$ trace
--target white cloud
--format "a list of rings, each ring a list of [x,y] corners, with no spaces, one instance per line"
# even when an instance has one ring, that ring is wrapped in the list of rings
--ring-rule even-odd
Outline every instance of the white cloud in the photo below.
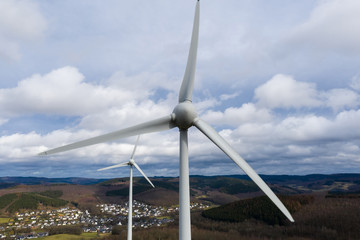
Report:
[[[255,89],[255,98],[259,106],[273,108],[290,108],[313,107],[318,106],[322,103],[317,99],[317,93],[314,84],[310,83],[296,81],[292,76],[280,74],[277,74],[272,78],[264,84],[260,86]]]
[[[213,98],[199,99],[197,106],[200,110],[200,117],[212,124],[216,128],[220,129],[220,133],[241,155],[262,169],[257,161],[261,159],[273,160],[273,165],[282,164],[283,159],[302,162],[298,159],[307,159],[308,164],[315,164],[315,156],[321,153],[325,156],[339,152],[344,156],[354,159],[357,153],[356,142],[352,142],[351,147],[340,149],[345,139],[359,139],[360,133],[357,126],[360,119],[360,110],[350,110],[356,107],[356,93],[347,89],[332,89],[322,92],[317,91],[314,84],[298,82],[290,76],[278,74],[264,84],[255,89],[256,103],[248,103],[218,111],[209,110],[210,107],[220,106],[220,102]],[[33,161],[31,157],[44,150],[67,144],[169,114],[177,101],[177,94],[172,92],[171,86],[166,86],[167,96],[156,101],[150,99],[154,93],[156,86],[166,79],[164,75],[147,73],[130,76],[117,72],[108,80],[104,80],[101,85],[86,83],[82,74],[75,67],[64,67],[43,75],[38,74],[23,80],[14,89],[0,89],[0,105],[11,119],[11,115],[20,116],[25,113],[58,114],[83,114],[77,126],[61,130],[52,131],[43,135],[33,132],[26,134],[19,133],[0,137],[1,146],[0,155],[1,162],[9,162]],[[112,164],[127,159],[132,150],[134,138],[127,138],[116,142],[100,144],[51,157],[50,161],[66,161],[70,159],[79,164],[85,163],[91,157],[91,164]],[[137,155],[140,163],[146,164],[156,164],[164,161],[176,165],[178,160],[178,139],[177,130],[167,132],[152,134],[142,136]],[[192,128],[190,132],[191,158],[193,162],[199,165],[227,158],[224,154],[196,129]],[[332,118],[310,113],[305,115],[281,116],[276,109],[280,108],[320,107],[329,106],[340,112]],[[328,151],[329,143],[338,142],[337,146]],[[11,100],[13,104],[11,109],[7,106]],[[223,125],[231,126],[227,129],[221,129]]]
[[[229,94],[223,94],[220,96],[220,100],[223,101],[224,101],[235,98],[236,97],[240,94],[236,92],[237,93]]]
[[[360,41],[360,2],[357,0],[327,0],[325,1],[320,1],[319,5],[313,10],[310,17],[306,22],[295,28],[290,38],[292,42],[296,42],[297,44],[307,46],[314,51],[328,49],[334,51],[339,51],[349,54],[360,53],[360,45],[358,44]]]
[[[245,123],[254,122],[258,123],[259,122],[268,122],[272,120],[272,115],[269,109],[261,108],[258,109],[255,105],[251,103],[246,103],[248,104],[244,104],[239,108],[232,107],[228,108],[223,112],[219,111],[214,111],[210,110],[205,113],[201,117],[210,122],[214,124],[221,125],[225,125],[238,126]]]
[[[276,133],[274,134],[281,136],[282,139],[288,139],[294,141],[315,141],[325,139],[330,136],[327,135],[329,134],[333,135],[329,131],[329,130],[333,124],[332,122],[324,117],[312,115],[300,117],[289,117],[281,121],[276,127]]]
[[[221,132],[224,137],[244,158],[255,162],[251,164],[260,167],[263,163],[270,168],[266,169],[261,168],[263,171],[268,172],[277,166],[283,169],[290,165],[294,166],[307,165],[307,169],[294,169],[290,171],[296,172],[307,171],[313,167],[313,171],[323,171],[318,166],[326,164],[329,169],[334,168],[335,160],[348,161],[349,165],[354,164],[359,160],[358,154],[360,154],[359,147],[360,130],[357,125],[360,121],[360,110],[351,110],[338,113],[333,119],[328,117],[312,115],[286,117],[282,119],[278,116],[267,122],[247,122],[241,123],[234,129],[227,129]],[[221,158],[220,154],[210,148],[201,147],[210,155],[213,154],[212,158]],[[279,163],[272,166],[270,161],[275,160]]]
[[[328,129],[329,132],[334,134],[338,139],[344,139],[342,140],[351,139],[359,139],[360,131],[359,125],[360,119],[360,110],[350,110],[346,111],[343,111],[336,115],[335,121],[334,122],[334,126],[332,126],[332,129]]]
[[[351,80],[350,87],[354,89],[355,90],[360,91],[360,74],[358,74],[354,76]]]
[[[216,99],[212,97],[208,97],[210,98],[202,99],[204,100],[199,99],[195,102],[194,103],[196,110],[197,108],[198,114],[201,114],[208,109],[216,106],[220,105],[220,102]]]
[[[277,74],[268,81],[255,89],[255,100],[257,100],[257,105],[263,107],[272,109],[283,108],[287,109],[292,108],[298,109],[304,107],[308,108],[329,107],[335,112],[345,109],[349,109],[356,108],[360,103],[360,95],[350,89],[342,88],[337,88],[326,91],[317,91],[315,84],[297,81],[291,76],[281,74]]]
[[[354,108],[358,106],[360,102],[359,103],[360,98],[358,94],[348,89],[332,89],[322,94],[325,98],[325,104],[330,107],[335,111],[343,110],[344,108],[349,109],[350,109]]]
[[[29,41],[37,39],[41,37],[46,29],[47,25],[46,21],[40,12],[38,8],[37,4],[30,0],[8,0],[6,1],[0,1],[0,56],[13,60],[19,60],[21,56],[19,48],[19,43],[25,41]]]
[[[151,78],[155,79],[157,75],[153,76],[150,74],[140,74],[139,76],[127,77],[121,74],[122,78],[116,77],[117,75],[112,77],[110,83],[117,79],[117,85],[96,85],[84,82],[84,77],[75,67],[64,67],[43,75],[35,74],[29,78],[22,80],[18,83],[17,87],[9,89],[0,89],[0,107],[2,116],[13,116],[38,113],[43,114],[57,114],[79,116],[84,116],[90,114],[97,114],[107,110],[113,111],[114,107],[119,110],[128,104],[134,104],[134,102],[144,100],[150,96],[153,89],[144,83]],[[143,104],[153,104],[150,102],[145,103]],[[128,87],[131,85],[137,88]]]
[[[117,163],[128,160],[132,152],[136,137],[131,137],[112,142],[95,145],[47,157],[36,157],[37,154],[43,151],[99,135],[101,130],[97,131],[66,129],[68,130],[57,130],[43,135],[33,132],[22,134],[18,133],[0,137],[0,163],[29,162],[37,161],[41,159],[51,162],[61,161],[73,164],[73,165],[86,163],[91,165],[98,164],[110,164]],[[166,133],[156,133],[143,135],[140,140],[136,155],[137,163],[149,163],[153,164],[158,162],[165,158],[171,158],[172,160],[167,159],[168,163],[177,161],[178,148],[177,135],[170,131]]]
[[[1,150],[0,153],[0,162],[13,161],[17,161],[17,159],[26,157],[30,158],[27,160],[32,161],[31,157],[35,155],[36,150],[40,150],[40,144],[39,140],[41,139],[41,135],[31,132],[27,134],[20,134],[18,133],[7,136],[1,136],[0,139]]]
[[[293,116],[287,117],[279,121],[278,119],[274,118],[274,120],[266,123],[250,123],[242,124],[233,131],[234,136],[241,138],[243,138],[243,142],[248,142],[267,145],[287,146],[293,144],[297,145],[300,144],[304,146],[312,146],[316,149],[315,141],[318,144],[322,144],[322,142],[341,142],[347,139],[354,139],[360,137],[360,130],[357,126],[360,121],[360,110],[351,110],[338,113],[333,120],[322,116],[311,115],[299,116]]]
[[[360,138],[360,130],[358,126],[360,119],[360,110],[341,111],[333,119],[315,115],[297,116],[292,116],[282,119],[276,116],[276,112],[269,112],[264,109],[257,109],[254,104],[248,103],[239,108],[230,108],[222,112],[214,112],[220,116],[213,118],[211,114],[201,116],[215,127],[225,123],[236,127],[219,131],[221,135],[246,159],[250,160],[251,165],[263,172],[268,173],[275,170],[276,166],[287,165],[298,166],[302,165],[315,167],[322,164],[334,155],[348,156],[350,162],[356,161],[359,150],[356,141],[351,140]],[[99,129],[94,131],[88,130],[88,126],[82,124],[79,130],[73,129],[59,130],[43,135],[32,132],[25,134],[16,134],[0,137],[1,146],[0,155],[1,162],[32,161],[36,159],[30,157],[43,150],[95,136],[103,132],[108,123],[98,119]],[[116,142],[101,144],[50,157],[46,161],[67,161],[71,158],[72,164],[111,164],[126,161],[131,153],[135,137],[120,140]],[[142,135],[136,157],[140,164],[159,164],[165,161],[169,164],[178,164],[178,135],[177,130],[160,133]],[[195,128],[191,128],[189,134],[191,162],[199,166],[206,161],[208,167],[222,159],[227,159],[223,164],[233,164],[223,153]],[[119,124],[118,128],[122,128],[124,119],[127,124],[132,124],[131,117],[139,106],[146,114],[151,114],[153,103],[149,106],[144,103],[127,108],[124,113],[129,115],[117,120],[114,115],[114,125]],[[299,167],[290,173],[300,173],[308,170]],[[157,170],[149,170],[149,174],[158,174]],[[240,173],[241,170],[236,171],[235,165],[231,165],[233,170]],[[160,175],[169,175],[170,170]],[[265,163],[261,163],[263,159],[267,159]],[[208,172],[206,166],[203,173]],[[162,114],[155,111],[155,115]],[[87,162],[90,157],[92,162]],[[104,128],[100,127],[102,122]],[[327,163],[328,166],[334,163]]]
[[[158,102],[154,102],[149,100],[139,101],[140,102],[131,101],[125,104],[120,105],[116,107],[93,113],[83,117],[79,125],[79,127],[87,129],[100,129],[103,131],[108,131],[120,129],[129,126],[147,121],[171,114],[172,110],[166,103]]]
[[[47,74],[43,75],[36,74],[19,82],[16,88],[0,90],[0,106],[3,114],[14,115],[20,115],[30,113],[58,114],[73,115],[81,115],[107,105],[109,100],[111,101],[111,96],[117,94],[110,94],[118,91],[88,84],[83,81],[84,77],[76,68],[70,67],[65,67],[53,71]]]

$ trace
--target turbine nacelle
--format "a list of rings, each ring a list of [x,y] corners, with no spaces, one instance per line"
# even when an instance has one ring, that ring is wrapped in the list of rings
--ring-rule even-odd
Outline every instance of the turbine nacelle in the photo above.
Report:
[[[135,161],[132,159],[130,159],[128,164],[131,166],[135,165]]]
[[[179,103],[173,110],[173,115],[175,115],[174,120],[175,125],[180,129],[182,130],[186,130],[192,126],[193,126],[194,120],[198,117],[197,112],[195,108],[191,102],[187,101]]]

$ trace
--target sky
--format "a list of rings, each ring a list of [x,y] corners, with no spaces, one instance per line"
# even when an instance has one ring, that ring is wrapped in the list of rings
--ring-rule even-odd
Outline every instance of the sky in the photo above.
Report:
[[[177,102],[178,94],[185,69],[190,41],[196,1],[136,0],[132,1],[68,0],[58,1],[6,0],[0,2],[0,176],[74,177],[109,178],[129,176],[129,168],[121,168],[100,172],[95,169],[128,161],[137,136],[43,157],[37,156],[39,152],[127,127],[170,114]],[[305,0],[301,1],[231,0],[224,1],[202,0],[200,10],[200,32],[193,101],[200,117],[212,125],[259,174],[285,174],[292,175],[346,173],[359,173],[360,166],[360,0]],[[179,135],[177,128],[164,132],[141,135],[135,160],[148,176],[178,176]],[[189,128],[190,174],[213,175],[244,174],[240,168],[195,128]]]

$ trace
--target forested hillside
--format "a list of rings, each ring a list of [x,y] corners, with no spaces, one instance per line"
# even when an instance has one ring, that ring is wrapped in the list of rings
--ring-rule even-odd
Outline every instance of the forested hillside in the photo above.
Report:
[[[284,225],[288,221],[286,218],[267,196],[263,196],[250,199],[242,200],[238,201],[218,207],[206,210],[202,212],[202,216],[215,220],[225,221],[232,222],[242,222],[248,219],[254,219],[259,220],[271,225]],[[314,196],[298,195],[300,196],[279,196],[280,199],[291,213],[294,213],[299,210],[304,206],[314,201]]]
[[[39,205],[46,207],[58,207],[65,206],[68,202],[64,200],[58,198],[62,196],[62,192],[58,191],[44,191],[46,192],[34,193],[18,193],[6,194],[0,197],[0,209],[7,212],[13,213],[18,211],[27,209],[28,210],[34,210],[38,209]]]

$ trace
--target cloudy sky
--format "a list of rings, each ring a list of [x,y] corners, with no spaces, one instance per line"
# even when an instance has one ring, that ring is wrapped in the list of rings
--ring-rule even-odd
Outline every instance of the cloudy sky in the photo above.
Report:
[[[185,69],[194,15],[195,1],[136,0],[132,1],[70,0],[57,1],[3,0],[0,6],[0,176],[79,177],[109,178],[128,176],[128,168],[97,172],[98,168],[127,161],[137,137],[131,137],[117,141],[44,157],[35,156],[41,151],[109,132],[169,114],[177,102],[178,92]],[[198,60],[193,101],[201,117],[212,125],[249,163],[258,173],[299,175],[317,173],[360,172],[360,0],[306,0],[302,1],[232,0],[223,1],[203,0],[201,6]],[[135,159],[148,176],[178,176],[178,129],[141,136]],[[189,135],[190,174],[215,175],[244,173],[195,128],[190,128]]]

